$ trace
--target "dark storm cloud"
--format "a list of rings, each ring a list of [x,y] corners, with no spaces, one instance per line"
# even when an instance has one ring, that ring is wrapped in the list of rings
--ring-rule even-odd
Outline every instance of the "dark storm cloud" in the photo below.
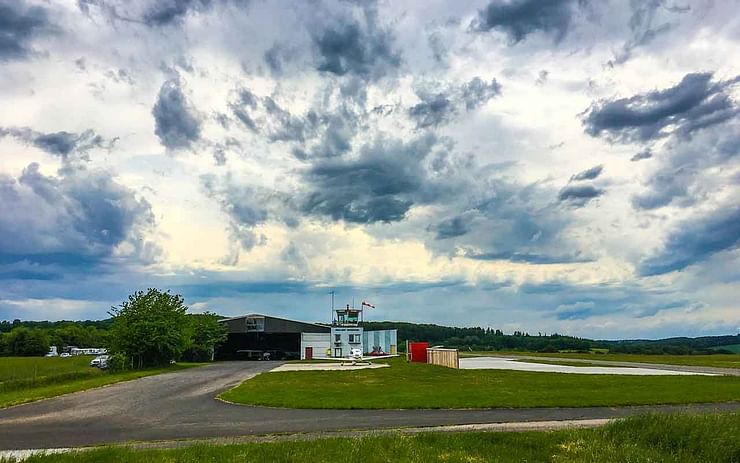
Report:
[[[668,170],[664,171],[660,170],[650,177],[647,183],[648,188],[644,191],[633,196],[631,203],[634,208],[648,210],[656,209],[667,205],[677,198],[685,198],[689,196],[689,190],[692,180],[692,176],[681,170],[673,171]],[[694,204],[693,198],[685,205],[690,205]]]
[[[154,218],[150,206],[145,200],[136,198],[132,190],[119,184],[105,171],[77,169],[62,169],[58,177],[46,176],[40,172],[38,163],[31,163],[18,178],[0,176],[0,201],[4,212],[0,216],[0,259],[3,263],[30,262],[45,265],[75,266],[96,264],[112,256],[117,247],[125,242],[133,246],[138,257],[145,259],[152,258],[156,250],[144,241],[144,232],[154,226]]]
[[[690,5],[684,8],[666,5],[666,1],[662,0],[632,0],[630,4],[632,11],[628,25],[630,29],[631,35],[622,48],[608,64],[613,65],[622,64],[631,58],[632,54],[635,49],[646,45],[654,41],[657,37],[670,31],[673,26],[668,21],[661,24],[655,25],[656,18],[656,14],[661,10],[674,13],[684,13],[690,9]]]
[[[47,34],[54,29],[50,22],[47,10],[40,6],[28,6],[24,0],[0,0],[0,62],[25,58],[33,52],[32,42],[36,38]]]
[[[492,170],[476,166],[466,166],[464,178],[455,178],[460,174],[443,172],[442,176],[446,179],[451,178],[456,188],[435,188],[433,204],[444,211],[458,211],[457,214],[445,213],[442,219],[434,222],[426,230],[434,234],[434,239],[426,243],[429,248],[451,256],[463,254],[467,258],[479,260],[503,260],[522,263],[543,264],[582,262],[592,260],[575,249],[564,253],[565,244],[561,233],[570,223],[570,211],[552,207],[552,190],[538,184],[520,184],[491,176]],[[471,171],[477,172],[474,176],[470,176]],[[460,202],[461,197],[470,199]]]
[[[599,313],[595,309],[595,305],[593,301],[580,301],[572,304],[565,304],[558,306],[555,312],[555,317],[559,320],[580,320],[587,319]]]
[[[182,24],[189,15],[207,13],[217,4],[233,4],[239,7],[246,7],[250,0],[146,0],[142,2],[123,2],[115,0],[78,0],[78,8],[86,15],[91,15],[93,9],[97,9],[111,20],[144,24],[153,28]]]
[[[229,231],[233,239],[239,242],[242,248],[249,250],[256,246],[264,244],[267,240],[264,235],[255,232],[255,227],[266,222],[272,210],[268,193],[257,188],[236,185],[230,174],[221,179],[211,175],[204,175],[200,178],[202,186],[207,196],[218,201],[222,210],[230,217],[230,227]],[[231,251],[238,257],[238,250]],[[232,265],[237,262],[233,261]]]
[[[94,148],[109,148],[113,142],[106,143],[105,139],[90,129],[85,131],[80,134],[63,131],[51,133],[44,133],[33,130],[27,127],[18,127],[4,128],[0,127],[0,137],[9,136],[13,137],[26,144],[32,145],[48,153],[59,157],[65,160],[73,153],[77,153],[86,160],[88,151]]]
[[[478,260],[504,260],[519,263],[525,263],[543,265],[554,264],[577,263],[590,262],[594,259],[573,255],[569,255],[551,254],[553,255],[513,251],[502,251],[500,252],[475,253],[469,252],[465,253],[466,257]]]
[[[395,49],[393,36],[391,32],[385,29],[378,23],[379,19],[376,12],[367,4],[362,10],[362,22],[348,18],[335,18],[332,22],[311,33],[312,41],[318,57],[317,70],[341,76],[351,74],[367,79],[376,79],[391,73],[400,66],[401,60],[400,52]]]
[[[311,188],[300,205],[303,213],[356,223],[394,222],[403,220],[408,211],[419,197],[420,192],[425,185],[426,173],[422,166],[422,162],[432,150],[437,141],[434,136],[428,135],[407,143],[396,140],[386,140],[380,139],[363,147],[357,158],[348,160],[336,159],[321,160],[312,165],[304,175]]]
[[[305,142],[307,138],[312,137],[314,132],[319,124],[319,116],[312,110],[308,111],[306,115],[302,116],[294,116],[288,111],[279,106],[271,97],[266,97],[263,101],[264,108],[267,113],[268,119],[268,131],[267,136],[270,141],[290,141]]]
[[[429,227],[429,229],[436,232],[436,239],[439,240],[456,237],[464,235],[470,231],[470,227],[467,218],[460,216],[456,216],[442,221],[433,227]]]
[[[630,160],[634,162],[646,159],[649,159],[653,157],[653,155],[652,151],[648,148],[635,154]]]
[[[241,89],[230,105],[233,114],[241,123],[252,131],[264,136],[269,143],[284,142],[293,144],[291,151],[296,158],[305,161],[313,159],[339,157],[351,151],[351,141],[367,115],[364,108],[364,98],[362,90],[355,88],[351,85],[354,81],[348,81],[338,88],[332,88],[341,103],[336,107],[327,108],[318,103],[303,114],[293,115],[270,96],[262,97],[257,96],[247,89]]]
[[[449,122],[461,111],[473,111],[501,93],[501,86],[494,78],[488,83],[479,77],[477,77],[457,88],[452,88],[442,92],[429,92],[422,90],[417,91],[417,96],[422,101],[408,109],[408,116],[416,122],[416,128],[421,129],[440,126]]]
[[[540,31],[553,36],[556,41],[560,40],[566,35],[573,16],[579,2],[575,0],[494,0],[483,9],[479,11],[478,16],[470,25],[471,30],[482,32],[497,30],[506,34],[512,43],[517,43],[525,39],[529,34]]]
[[[209,7],[212,2],[209,0],[158,0],[151,5],[145,12],[142,19],[145,23],[151,26],[161,26],[181,22],[188,13],[192,11],[196,12],[201,11]]]
[[[469,82],[464,85],[462,89],[462,100],[464,101],[466,109],[470,111],[476,109],[501,93],[501,85],[493,78],[490,83],[487,83],[479,77],[475,77]]]
[[[164,82],[161,88],[156,102],[152,110],[155,121],[155,133],[166,148],[173,149],[190,148],[193,142],[199,141],[201,130],[201,118],[188,102],[182,91],[179,79],[171,79]]]
[[[423,97],[421,102],[409,109],[408,113],[410,118],[416,121],[417,128],[422,128],[435,127],[444,123],[447,123],[454,114],[456,110],[450,100],[443,94],[437,94]]]
[[[641,275],[646,276],[658,275],[683,269],[691,265],[705,260],[716,253],[726,250],[736,248],[740,242],[740,208],[735,204],[728,204],[703,216],[694,218],[680,223],[668,237],[659,253],[647,259],[640,264],[639,270]]]
[[[592,136],[606,135],[609,140],[624,142],[647,141],[673,134],[687,137],[697,130],[721,123],[738,115],[738,109],[730,94],[730,89],[740,80],[739,76],[728,81],[711,82],[712,73],[695,73],[686,75],[676,86],[663,90],[657,90],[627,98],[595,103],[587,111],[583,122],[587,133]]]
[[[572,181],[576,181],[591,180],[595,179],[600,176],[603,170],[603,165],[598,165],[581,172],[574,175],[569,179]]]
[[[559,201],[567,203],[576,206],[583,206],[591,200],[600,196],[604,193],[604,191],[592,185],[586,184],[587,185],[578,184],[576,185],[569,185],[560,190],[558,197]]]
[[[650,210],[669,205],[688,207],[696,204],[705,198],[709,192],[715,191],[718,184],[739,183],[728,179],[723,179],[723,173],[733,169],[740,154],[740,121],[734,120],[713,127],[696,134],[689,140],[678,138],[671,139],[662,148],[661,156],[652,164],[653,170],[644,182],[644,189],[632,197],[632,206],[636,209]]]

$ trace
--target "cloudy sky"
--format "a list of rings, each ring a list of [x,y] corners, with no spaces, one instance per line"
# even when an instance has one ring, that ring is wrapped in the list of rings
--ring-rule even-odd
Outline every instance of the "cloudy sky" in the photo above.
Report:
[[[0,0],[0,319],[100,319],[132,291],[153,286],[182,293],[194,311],[211,310],[226,315],[260,312],[326,322],[333,289],[339,304],[366,298],[378,307],[366,318],[483,326],[605,338],[737,333],[740,329],[740,22],[734,0],[502,0],[397,2],[213,0],[100,0],[56,1]]]

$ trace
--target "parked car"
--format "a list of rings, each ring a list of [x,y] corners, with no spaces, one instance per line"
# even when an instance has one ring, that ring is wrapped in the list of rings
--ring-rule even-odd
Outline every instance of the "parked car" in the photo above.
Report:
[[[58,356],[62,358],[67,358],[71,357],[71,354],[66,352],[61,354]]]
[[[109,357],[108,355],[100,355],[91,360],[90,365],[91,367],[95,367],[103,369],[106,369],[108,366],[107,362]]]

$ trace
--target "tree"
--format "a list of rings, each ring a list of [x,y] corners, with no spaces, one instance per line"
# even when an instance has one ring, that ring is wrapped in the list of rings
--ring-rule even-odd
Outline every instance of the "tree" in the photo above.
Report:
[[[114,318],[111,330],[111,352],[125,354],[138,367],[162,365],[167,364],[172,360],[177,360],[190,344],[192,333],[192,327],[186,314],[187,310],[181,295],[175,295],[150,288],[146,292],[140,291],[134,293],[118,307],[113,307],[109,313]]]
[[[206,312],[202,314],[194,314],[189,316],[192,327],[192,337],[191,344],[185,354],[186,359],[194,361],[212,361],[214,357],[215,348],[226,340],[227,336],[227,329],[225,325],[218,322],[219,316],[210,312]]]
[[[48,334],[42,330],[33,330],[25,327],[19,326],[10,331],[8,334],[4,335],[4,348],[10,355],[17,356],[41,356],[48,353],[50,342]]]

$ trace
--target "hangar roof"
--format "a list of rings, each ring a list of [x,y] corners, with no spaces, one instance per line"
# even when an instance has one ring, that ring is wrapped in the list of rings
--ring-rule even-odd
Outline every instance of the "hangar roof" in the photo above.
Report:
[[[229,333],[258,332],[296,333],[309,332],[330,332],[330,326],[306,322],[257,313],[252,313],[239,316],[227,318],[219,321],[227,323]],[[247,319],[259,319],[263,319],[263,323],[248,323]],[[240,324],[239,320],[246,320]]]

